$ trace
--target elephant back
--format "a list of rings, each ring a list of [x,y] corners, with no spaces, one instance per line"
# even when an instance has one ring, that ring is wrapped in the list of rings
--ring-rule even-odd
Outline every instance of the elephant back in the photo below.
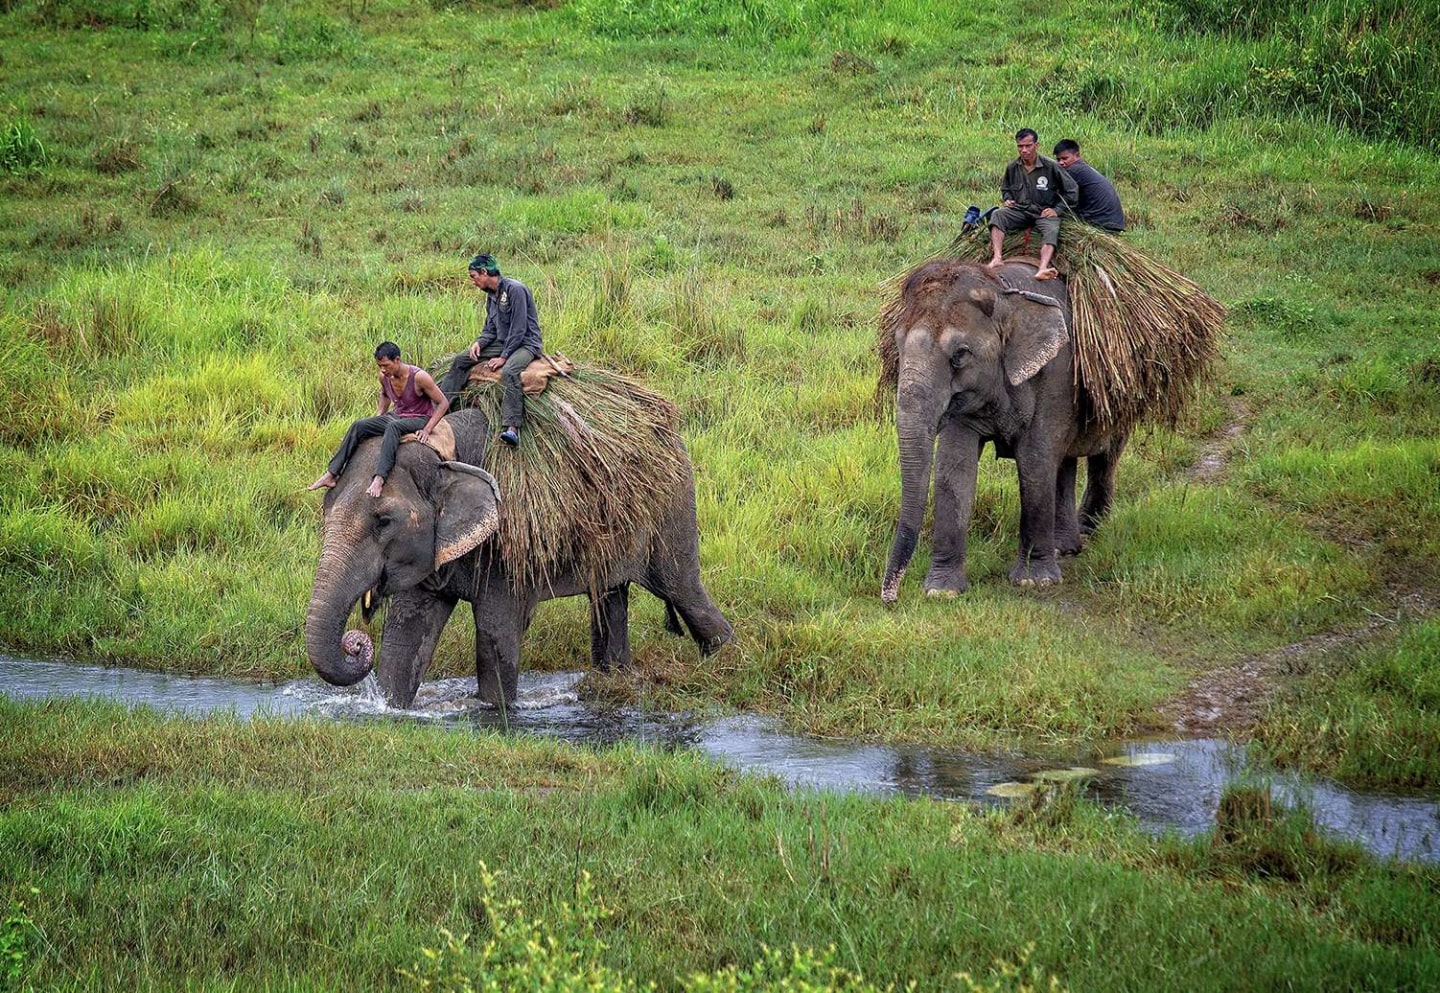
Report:
[[[594,592],[604,587],[606,574],[614,562],[632,557],[638,546],[651,542],[678,495],[693,484],[692,467],[678,431],[679,415],[674,403],[633,379],[607,370],[580,365],[566,378],[554,378],[544,392],[526,398],[526,425],[517,448],[488,444],[482,465],[496,479],[502,497],[497,542],[507,572],[517,589],[544,589],[563,576],[582,576]],[[470,390],[466,401],[491,424],[499,424],[501,392],[498,387]]]

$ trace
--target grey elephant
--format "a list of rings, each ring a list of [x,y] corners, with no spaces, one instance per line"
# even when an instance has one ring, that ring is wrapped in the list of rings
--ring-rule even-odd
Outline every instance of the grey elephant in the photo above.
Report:
[[[993,269],[974,263],[943,260],[923,264],[908,276],[901,291],[894,341],[898,360],[897,424],[902,484],[901,510],[882,584],[882,599],[893,603],[915,548],[926,510],[933,463],[935,467],[933,555],[924,587],[928,595],[955,595],[968,589],[966,534],[974,500],[979,457],[986,442],[1017,464],[1021,507],[1019,551],[1009,579],[1020,586],[1060,583],[1059,555],[1079,553],[1083,536],[1092,532],[1111,506],[1116,465],[1126,442],[1126,430],[1097,427],[1083,391],[1076,388],[1066,289],[1061,280],[1036,281],[1034,267],[1018,262]],[[1077,514],[1075,498],[1077,459],[1088,457],[1086,490]]]
[[[503,708],[516,698],[521,642],[537,603],[554,597],[587,594],[592,598],[592,661],[603,669],[629,663],[628,594],[632,582],[650,591],[667,603],[667,628],[679,634],[682,621],[704,654],[732,640],[732,629],[700,580],[693,473],[682,443],[675,437],[673,457],[683,461],[682,484],[670,492],[651,529],[623,535],[620,553],[605,561],[598,575],[563,561],[541,584],[521,585],[494,537],[500,522],[500,494],[494,479],[476,466],[483,463],[489,426],[481,412],[468,408],[447,417],[456,439],[456,461],[445,461],[426,445],[405,443],[378,499],[365,494],[379,454],[378,440],[362,445],[324,501],[322,547],[305,624],[306,655],[319,675],[334,685],[352,685],[371,671],[369,651],[342,650],[342,634],[349,613],[364,598],[367,619],[383,600],[388,603],[380,648],[378,681],[391,707],[411,705],[445,624],[459,601],[469,601],[473,612],[479,698]]]

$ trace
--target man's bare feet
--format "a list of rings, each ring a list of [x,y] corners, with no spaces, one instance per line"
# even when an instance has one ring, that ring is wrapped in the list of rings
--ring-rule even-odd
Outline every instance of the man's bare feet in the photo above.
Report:
[[[384,481],[383,477],[376,475],[365,492],[373,498],[378,498],[381,494]]]
[[[338,479],[328,471],[307,487],[307,490],[327,489],[333,487],[338,483]]]
[[[1038,269],[1035,278],[1038,280],[1050,280],[1058,277],[1058,271],[1053,267],[1046,267]]]
[[[986,268],[997,268],[1003,264],[1003,259],[999,257],[995,257],[990,262],[986,263]]]

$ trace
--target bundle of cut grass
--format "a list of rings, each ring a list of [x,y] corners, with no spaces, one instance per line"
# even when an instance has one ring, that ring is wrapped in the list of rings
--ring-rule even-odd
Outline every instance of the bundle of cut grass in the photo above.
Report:
[[[1070,298],[1076,387],[1087,396],[1093,419],[1105,428],[1128,428],[1144,417],[1172,422],[1215,358],[1226,309],[1193,282],[1104,231],[1077,222],[1064,221],[1054,264],[1066,282]],[[892,395],[899,378],[895,330],[903,308],[898,292],[882,313],[877,346],[882,366],[876,394],[880,401]],[[983,227],[972,235],[961,235],[937,256],[982,263],[991,257],[988,233]],[[1023,239],[1018,235],[1006,242],[1006,259],[1015,259]]]
[[[678,411],[669,400],[621,374],[579,365],[568,378],[553,378],[544,392],[525,398],[526,421],[518,448],[502,450],[498,443],[488,447],[484,468],[496,478],[502,497],[498,535],[501,552],[517,588],[545,589],[562,570],[576,569],[596,592],[606,565],[629,551],[634,534],[653,532],[691,469],[678,430]],[[479,409],[493,426],[500,423],[501,385],[472,383],[458,405]]]

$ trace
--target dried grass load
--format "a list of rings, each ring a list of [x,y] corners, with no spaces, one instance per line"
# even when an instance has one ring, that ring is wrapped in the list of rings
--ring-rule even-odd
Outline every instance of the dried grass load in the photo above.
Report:
[[[543,393],[525,397],[526,421],[517,449],[493,442],[487,449],[484,468],[497,480],[502,497],[498,537],[501,553],[517,588],[546,588],[562,570],[577,569],[595,592],[608,563],[629,553],[635,533],[652,533],[691,471],[678,430],[678,411],[669,400],[621,374],[579,365],[568,378],[553,378]],[[456,406],[478,408],[492,425],[500,424],[501,385],[472,383]]]
[[[1094,420],[1104,427],[1127,429],[1143,417],[1172,422],[1215,358],[1226,315],[1225,308],[1191,281],[1114,236],[1088,225],[1064,220],[1054,264],[1066,282],[1070,298],[1076,387],[1087,395]],[[877,346],[882,366],[876,397],[892,396],[899,378],[894,331],[903,309],[898,291],[882,313]],[[935,256],[980,263],[990,260],[989,231],[982,227],[972,234],[960,236]],[[1006,259],[1016,258],[1024,236],[1014,236],[1005,243]],[[904,276],[891,281],[903,287]]]

